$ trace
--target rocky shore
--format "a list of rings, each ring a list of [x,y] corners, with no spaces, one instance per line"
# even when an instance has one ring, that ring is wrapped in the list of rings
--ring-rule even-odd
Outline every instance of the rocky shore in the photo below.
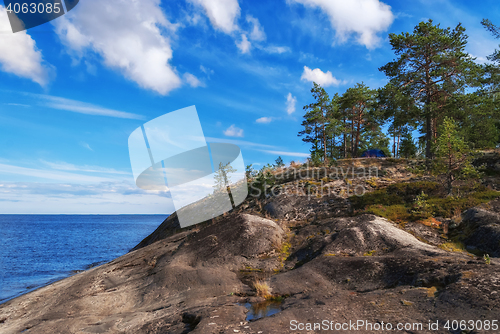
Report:
[[[362,321],[373,326],[422,323],[422,329],[414,328],[391,332],[406,333],[492,333],[496,331],[444,328],[448,320],[485,321],[500,320],[500,246],[500,204],[496,201],[470,209],[464,212],[453,233],[464,234],[465,251],[448,248],[446,231],[416,223],[405,226],[371,214],[355,214],[348,198],[336,192],[320,197],[282,193],[265,199],[249,199],[234,211],[205,223],[180,230],[175,213],[129,253],[110,262],[49,285],[0,305],[0,333],[282,333],[309,333],[322,332],[313,324],[329,324],[332,333],[336,332],[334,325]],[[385,330],[348,327],[343,333],[379,333]],[[412,177],[407,171],[396,169],[379,176],[380,183],[392,173],[399,173],[401,178]],[[437,330],[428,330],[429,323],[440,325]],[[488,262],[479,252],[489,254]]]

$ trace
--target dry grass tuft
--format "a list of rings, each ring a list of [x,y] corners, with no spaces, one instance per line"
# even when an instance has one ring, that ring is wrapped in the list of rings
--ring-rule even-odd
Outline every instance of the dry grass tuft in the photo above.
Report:
[[[272,297],[271,293],[271,289],[268,284],[267,282],[259,281],[255,281],[253,285],[257,293],[257,297],[258,296],[268,299]]]

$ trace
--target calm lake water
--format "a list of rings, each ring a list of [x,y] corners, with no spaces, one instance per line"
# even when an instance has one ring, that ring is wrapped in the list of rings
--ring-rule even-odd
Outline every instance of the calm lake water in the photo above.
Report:
[[[110,261],[126,253],[160,225],[167,215],[0,215],[0,303],[44,285],[71,275],[77,271]]]

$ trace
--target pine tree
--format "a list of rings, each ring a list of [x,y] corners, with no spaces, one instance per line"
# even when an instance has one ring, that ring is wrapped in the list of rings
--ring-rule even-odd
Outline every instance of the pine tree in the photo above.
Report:
[[[472,158],[471,151],[465,140],[460,135],[457,127],[457,123],[451,118],[445,117],[440,129],[440,135],[437,139],[434,149],[434,151],[436,158],[434,162],[434,171],[438,174],[444,177],[448,196],[451,196],[453,191],[453,182],[458,179],[462,179],[477,175],[477,172],[471,163]]]
[[[275,161],[275,167],[280,168],[284,166],[285,165],[282,158],[281,157],[280,155]]]
[[[417,147],[413,139],[412,132],[406,129],[403,132],[400,149],[399,152],[400,157],[409,158],[414,158],[417,154]]]
[[[465,52],[467,41],[464,28],[459,24],[453,29],[448,28],[443,29],[438,25],[433,25],[432,20],[422,22],[414,28],[413,33],[391,34],[389,36],[392,47],[398,59],[388,63],[379,69],[389,77],[392,85],[403,91],[405,95],[413,99],[419,110],[415,120],[422,125],[422,131],[426,136],[426,158],[432,158],[431,146],[437,136],[438,120],[443,117],[450,96],[456,93],[461,93],[478,74],[479,66],[474,63],[470,55]]]
[[[340,103],[340,107],[344,112],[350,124],[350,149],[352,157],[358,157],[361,135],[365,130],[365,128],[375,126],[376,120],[375,113],[376,99],[375,91],[370,89],[364,84],[364,83],[358,84],[355,87],[349,88],[342,96],[339,101]]]
[[[311,92],[315,100],[315,102],[303,107],[306,112],[304,116],[304,120],[301,125],[305,128],[297,135],[304,137],[302,141],[312,143],[311,156],[320,154],[323,158],[323,162],[327,162],[327,155],[329,121],[331,118],[331,108],[330,99],[324,88],[314,82]]]

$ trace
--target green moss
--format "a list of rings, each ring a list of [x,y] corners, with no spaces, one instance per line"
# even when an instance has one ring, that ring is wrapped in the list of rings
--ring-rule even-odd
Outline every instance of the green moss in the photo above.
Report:
[[[371,177],[371,178],[366,180],[366,183],[373,187],[374,188],[378,187],[377,186],[377,181],[376,183],[377,178],[375,177]]]
[[[357,213],[371,213],[388,219],[396,222],[413,221],[428,218],[432,215],[438,217],[453,218],[457,212],[461,212],[467,209],[500,197],[500,192],[491,190],[487,190],[484,186],[479,185],[466,185],[458,189],[464,197],[445,197],[444,187],[437,182],[421,181],[422,182],[404,183],[399,183],[393,184],[385,188],[374,191],[361,196],[353,196],[349,197],[353,208]],[[426,195],[426,205],[430,208],[424,212],[415,209],[414,205],[415,201],[423,191]]]
[[[412,220],[412,215],[406,206],[398,204],[399,205],[382,206],[384,205],[373,205],[366,208],[365,213],[371,213],[376,215],[390,220],[395,222],[399,222]]]
[[[432,198],[427,201],[431,204],[435,211],[435,216],[439,216],[447,218],[452,218],[456,210],[457,211],[462,211],[480,204],[488,202],[500,196],[500,192],[496,191],[483,191],[470,194],[468,196],[460,198],[454,197],[436,198]]]
[[[447,242],[437,246],[440,248],[447,251],[454,252],[466,252],[464,244],[461,242]]]
[[[366,252],[362,255],[365,256],[373,256],[375,254],[376,250],[372,250],[367,252]]]

